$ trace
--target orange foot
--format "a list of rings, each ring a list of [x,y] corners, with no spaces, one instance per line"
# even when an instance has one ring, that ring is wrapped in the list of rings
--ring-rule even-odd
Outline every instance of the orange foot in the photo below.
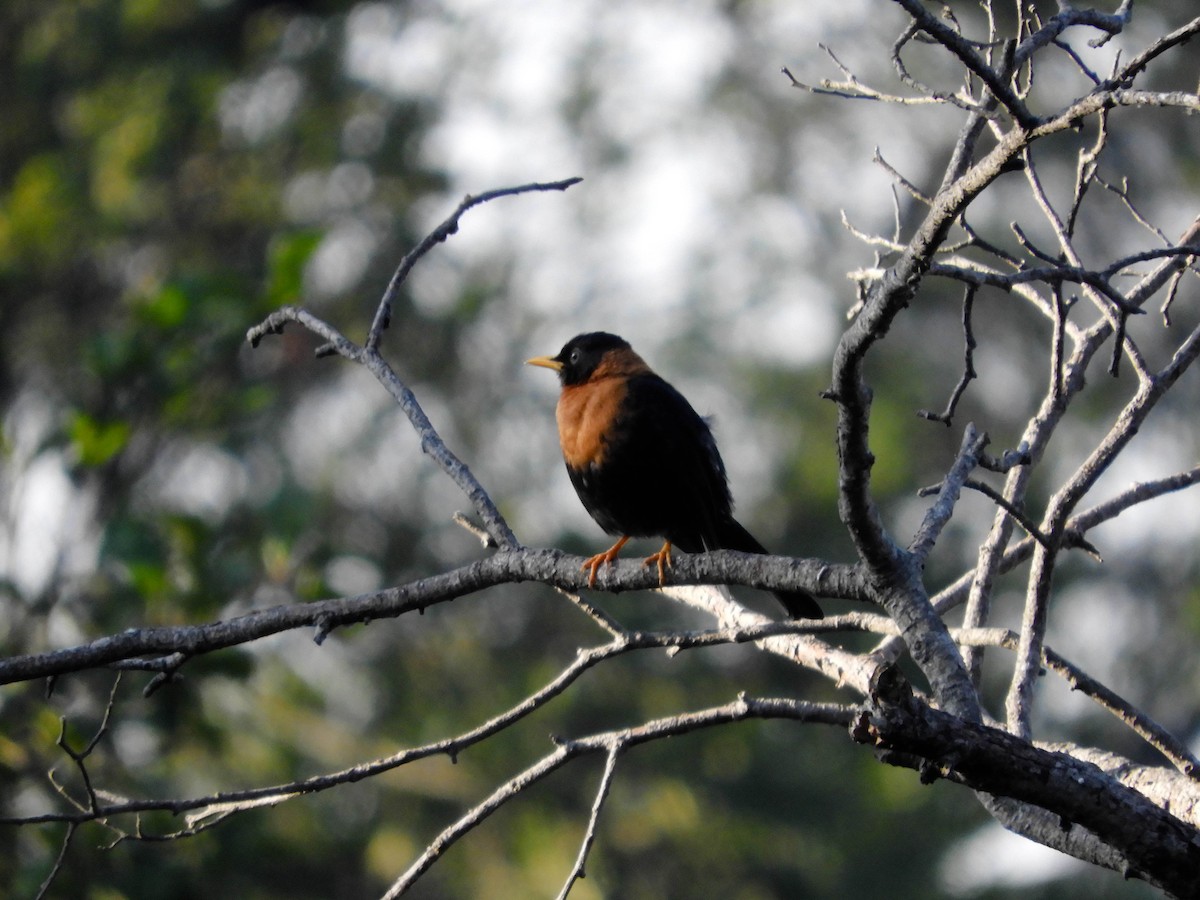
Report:
[[[672,545],[670,541],[665,541],[663,546],[660,551],[644,559],[643,566],[648,566],[652,564],[657,564],[660,587],[665,585],[665,570],[673,565],[672,554]]]
[[[602,565],[614,563],[620,551],[630,538],[628,536],[624,536],[605,552],[593,556],[584,561],[580,569],[589,569],[588,588],[594,587],[597,577],[597,572]]]

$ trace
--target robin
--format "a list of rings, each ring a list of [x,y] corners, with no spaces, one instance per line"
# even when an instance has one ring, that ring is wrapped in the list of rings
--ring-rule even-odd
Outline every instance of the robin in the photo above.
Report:
[[[662,537],[663,548],[643,561],[657,566],[662,585],[674,546],[690,554],[719,548],[766,555],[766,549],[734,519],[725,468],[708,424],[676,389],[656,374],[622,337],[595,331],[572,338],[556,356],[531,358],[527,363],[557,371],[562,387],[556,410],[560,442],[570,479],[589,514],[606,532],[619,538],[611,548],[586,560],[582,568],[589,570],[588,586],[594,586],[600,566],[612,563],[631,537]],[[804,591],[773,592],[791,617],[822,618],[822,611],[812,596]]]

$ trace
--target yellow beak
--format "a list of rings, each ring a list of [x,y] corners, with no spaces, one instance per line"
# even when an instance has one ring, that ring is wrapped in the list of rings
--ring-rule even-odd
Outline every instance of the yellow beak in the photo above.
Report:
[[[536,357],[526,360],[526,364],[529,365],[547,368],[560,372],[563,368],[563,363],[555,358],[547,356]]]

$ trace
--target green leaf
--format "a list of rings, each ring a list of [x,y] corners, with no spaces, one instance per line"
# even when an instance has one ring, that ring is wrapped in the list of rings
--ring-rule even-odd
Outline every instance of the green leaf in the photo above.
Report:
[[[294,302],[301,292],[305,266],[322,239],[323,234],[313,229],[275,237],[268,248],[266,298],[272,308],[285,303]]]
[[[182,288],[174,283],[165,286],[154,295],[144,298],[137,306],[138,314],[144,321],[164,329],[171,329],[180,325],[186,316],[188,305],[188,297]]]
[[[127,421],[117,421],[102,423],[85,413],[77,411],[71,417],[68,430],[71,442],[75,450],[80,464],[84,466],[99,466],[109,461],[125,447],[130,436],[131,428]]]

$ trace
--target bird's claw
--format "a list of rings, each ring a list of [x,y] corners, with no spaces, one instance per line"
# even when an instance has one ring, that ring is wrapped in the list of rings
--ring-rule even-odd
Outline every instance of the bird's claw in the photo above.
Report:
[[[606,563],[611,564],[614,560],[606,553],[601,553],[588,558],[581,566],[581,570],[589,570],[588,583],[588,588],[594,588],[599,568]]]
[[[657,552],[647,557],[643,561],[643,566],[648,566],[653,564],[657,565],[660,587],[665,586],[665,570],[673,565],[672,552],[672,546],[670,541],[666,541],[661,549]]]
[[[581,566],[581,570],[589,570],[588,587],[594,588],[600,566],[613,564],[623,546],[629,541],[627,536],[622,538],[606,551],[595,555],[585,560]]]

